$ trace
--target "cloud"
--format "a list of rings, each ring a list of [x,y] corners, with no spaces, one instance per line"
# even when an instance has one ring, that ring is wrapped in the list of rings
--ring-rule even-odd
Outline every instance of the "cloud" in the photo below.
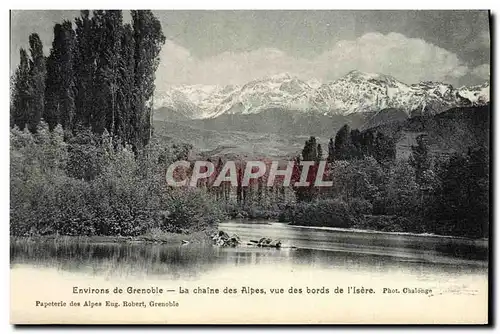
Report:
[[[488,49],[489,51],[490,45],[490,35],[489,30],[482,30],[477,36],[477,37],[470,40],[466,47],[467,50],[476,51],[474,50]]]
[[[210,58],[200,59],[195,57],[185,48],[168,40],[161,51],[161,61],[157,73],[156,84],[159,90],[163,86],[168,86],[174,84],[217,84],[221,85],[234,84],[243,84],[254,79],[270,75],[287,72],[302,76],[304,69],[308,69],[312,63],[308,60],[292,57],[280,50],[272,48],[263,48],[247,52],[225,52]]]
[[[227,52],[211,57],[202,59],[195,57],[185,48],[168,40],[161,53],[161,63],[157,73],[157,88],[174,84],[242,84],[251,80],[265,76],[286,72],[293,74],[305,79],[333,80],[354,69],[370,72],[377,72],[392,75],[402,81],[410,84],[426,80],[455,82],[461,77],[470,72],[469,68],[452,52],[420,39],[410,38],[398,33],[390,33],[386,35],[378,33],[368,33],[356,39],[339,41],[328,50],[312,58],[298,58],[274,48],[263,48],[246,52]]]
[[[320,57],[325,70],[330,70],[332,78],[347,70],[356,69],[363,71],[385,73],[393,76],[407,83],[414,83],[425,80],[440,81],[454,80],[466,74],[468,69],[455,54],[421,39],[409,38],[401,34],[391,33],[385,35],[377,33],[368,33],[353,41],[339,41],[334,48]]]
[[[482,79],[487,80],[490,78],[490,65],[488,64],[483,64],[476,67],[471,71],[473,75],[474,75]]]

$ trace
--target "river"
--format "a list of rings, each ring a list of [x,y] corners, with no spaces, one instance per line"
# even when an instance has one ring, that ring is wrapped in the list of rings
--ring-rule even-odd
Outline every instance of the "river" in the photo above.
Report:
[[[372,288],[381,296],[393,298],[376,306],[372,303],[381,299],[360,300],[342,295],[342,312],[321,317],[321,310],[304,309],[294,317],[294,321],[317,318],[332,321],[341,316],[348,322],[364,321],[379,322],[384,320],[384,308],[391,309],[391,317],[402,311],[400,318],[386,318],[418,323],[428,318],[434,321],[439,303],[428,301],[442,298],[455,300],[448,308],[456,315],[461,312],[477,319],[484,319],[487,308],[488,272],[488,241],[428,235],[416,235],[295,226],[274,222],[229,221],[218,227],[230,234],[238,234],[245,245],[237,248],[221,248],[213,246],[124,243],[11,243],[11,291],[32,291],[13,301],[13,317],[22,318],[34,297],[47,298],[48,294],[61,289],[70,297],[77,298],[71,292],[74,286],[128,285],[132,284],[143,285],[159,284],[171,290],[171,296],[197,310],[208,302],[179,294],[179,287],[200,288],[216,288],[233,287],[239,291],[245,286],[269,288],[280,287],[291,294],[294,289],[314,289],[332,292],[341,288],[346,291],[349,286]],[[246,246],[246,242],[262,237],[283,240],[283,249],[271,249]],[[410,299],[383,293],[384,286],[401,291],[405,288],[428,292]],[[231,307],[247,311],[256,299],[243,295],[247,302],[232,305],[233,301],[209,305],[213,309]],[[290,319],[290,312],[281,314],[274,308],[250,319],[246,318],[250,322],[263,320],[268,312],[274,312],[274,319]],[[324,300],[324,304],[332,303],[331,297],[324,295],[308,300],[309,295],[299,301],[306,306]],[[127,312],[116,313],[113,319],[117,321],[127,321]],[[189,314],[178,313],[176,319],[180,322],[190,322]],[[158,322],[151,312],[140,321]],[[476,302],[475,311],[471,313],[461,308]],[[274,298],[273,303],[288,305],[291,300]],[[241,318],[243,313],[236,312],[229,322]],[[30,319],[37,318],[38,310],[32,310]],[[415,302],[423,303],[414,315]],[[259,311],[267,308],[259,302]],[[44,282],[51,282],[49,286],[40,286]],[[454,323],[451,314],[448,323]],[[54,319],[62,319],[54,314]],[[107,316],[103,321],[112,319]],[[394,303],[399,303],[395,310]],[[79,322],[86,322],[87,317]],[[84,317],[86,312],[78,315]],[[205,320],[211,322],[213,317]]]

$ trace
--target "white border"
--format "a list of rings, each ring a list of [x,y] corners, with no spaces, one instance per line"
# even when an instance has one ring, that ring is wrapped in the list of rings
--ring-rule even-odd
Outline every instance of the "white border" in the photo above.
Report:
[[[0,166],[1,177],[0,194],[1,231],[2,245],[1,252],[2,285],[3,291],[1,300],[0,323],[2,333],[14,332],[15,328],[9,325],[9,240],[9,144],[9,77],[10,73],[9,58],[9,9],[77,9],[84,8],[159,9],[376,9],[492,9],[492,13],[496,16],[493,23],[497,23],[500,1],[487,0],[463,1],[448,1],[422,0],[417,2],[395,1],[366,1],[354,0],[338,2],[319,0],[297,1],[285,0],[275,1],[264,0],[226,1],[206,1],[180,0],[158,1],[144,0],[138,1],[126,0],[116,1],[90,0],[78,3],[73,1],[4,1],[1,5],[0,17],[1,27],[0,34],[4,51],[0,53],[2,58],[0,77],[2,86],[0,90],[2,105],[0,116],[3,131],[0,131],[0,151],[2,159]],[[499,156],[499,138],[493,130],[493,143],[495,157]],[[106,328],[91,329],[82,327],[77,330],[84,332],[102,333],[112,328]],[[494,192],[495,198],[494,207],[500,208],[500,199],[495,186]],[[498,241],[500,227],[495,220],[492,224],[497,225],[493,239]],[[500,115],[495,115],[494,120],[494,128],[499,129]],[[496,99],[498,95],[498,85],[496,85],[491,97],[497,104]],[[150,329],[174,331],[178,331],[183,329],[159,327]],[[495,175],[499,174],[499,162],[495,161]],[[492,43],[498,44],[497,35],[492,33]],[[273,330],[266,328],[257,328],[258,332],[267,332]],[[48,332],[56,328],[38,328],[37,330]],[[498,322],[499,307],[495,307],[495,317]],[[132,327],[130,331],[142,331],[143,328]],[[248,332],[253,329],[238,328],[238,331]],[[495,253],[495,268],[498,268],[498,257]],[[498,63],[498,53],[495,53],[494,65]],[[442,328],[439,330],[456,330],[456,328]],[[112,329],[116,331],[123,331],[124,327]],[[65,332],[72,330],[65,328],[58,331]],[[213,327],[203,330],[216,331]],[[299,331],[311,331],[302,327]],[[405,331],[399,327],[396,331]],[[478,330],[479,328],[473,329],[469,327],[468,330]],[[492,31],[498,31],[493,26]],[[496,72],[491,74],[496,78]],[[363,330],[356,328],[355,332]],[[492,114],[497,114],[495,109]],[[377,330],[388,330],[378,328]],[[491,68],[496,69],[497,65]]]

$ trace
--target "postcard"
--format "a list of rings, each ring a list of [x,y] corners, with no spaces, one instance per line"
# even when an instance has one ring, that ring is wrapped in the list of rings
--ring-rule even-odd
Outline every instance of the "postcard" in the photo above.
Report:
[[[11,10],[10,67],[10,316],[11,324],[489,324],[490,196],[490,12],[486,10],[292,10]]]

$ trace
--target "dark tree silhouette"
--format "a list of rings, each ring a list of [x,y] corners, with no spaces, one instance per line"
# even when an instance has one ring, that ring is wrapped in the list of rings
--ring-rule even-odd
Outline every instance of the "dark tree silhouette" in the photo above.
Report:
[[[28,116],[29,117],[28,122],[30,131],[35,132],[38,125],[41,119],[44,108],[45,86],[46,71],[45,62],[45,58],[43,52],[43,45],[38,34],[34,33],[29,36],[29,41],[31,58],[29,68],[29,82],[28,84],[30,88],[31,102],[29,107]]]
[[[45,103],[44,118],[52,129],[58,124],[62,125],[64,129],[71,130],[74,124],[75,110],[75,97],[76,93],[74,68],[73,63],[75,40],[75,34],[70,21],[65,21],[61,24],[54,25],[54,38],[51,51],[47,61],[47,74],[45,94]]]
[[[414,167],[415,171],[415,176],[417,184],[422,184],[424,180],[424,173],[430,168],[431,164],[427,142],[425,135],[420,135],[416,138],[417,144],[411,147],[412,153],[410,159],[410,164]]]
[[[31,104],[31,99],[29,83],[29,59],[26,50],[20,48],[20,63],[17,68],[13,79],[12,87],[11,118],[11,125],[19,127],[22,131],[29,121],[29,112]]]

